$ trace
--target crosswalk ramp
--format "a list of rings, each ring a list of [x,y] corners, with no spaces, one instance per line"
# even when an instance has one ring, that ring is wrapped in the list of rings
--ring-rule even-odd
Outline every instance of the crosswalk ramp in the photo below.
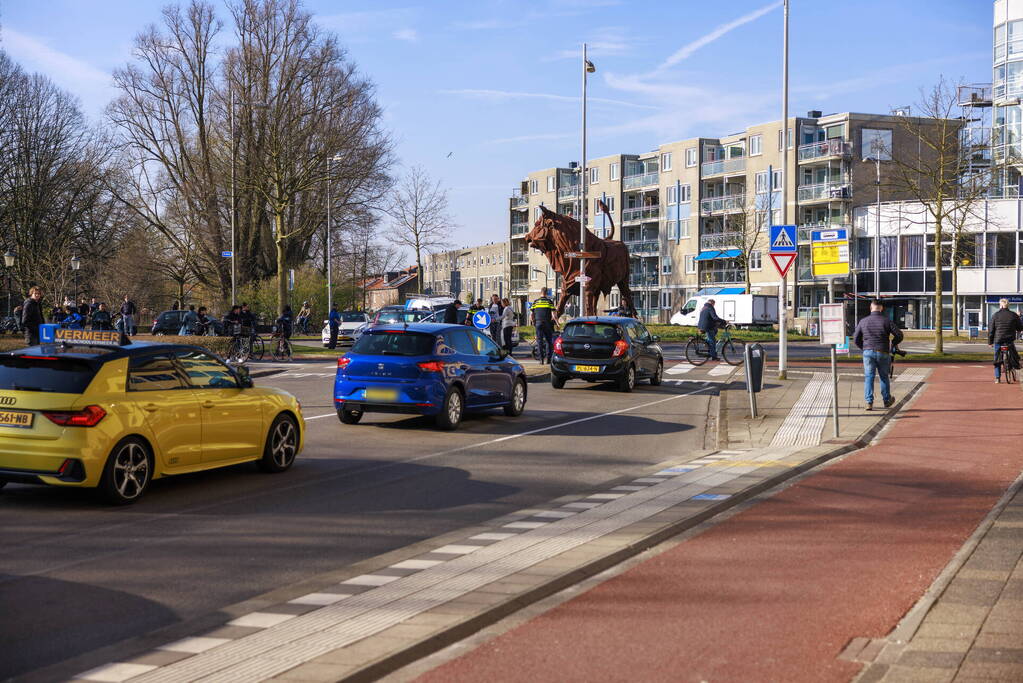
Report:
[[[738,368],[725,363],[715,364],[710,363],[700,366],[695,366],[686,362],[681,362],[665,369],[664,373],[666,379],[680,381],[707,381],[722,382]]]

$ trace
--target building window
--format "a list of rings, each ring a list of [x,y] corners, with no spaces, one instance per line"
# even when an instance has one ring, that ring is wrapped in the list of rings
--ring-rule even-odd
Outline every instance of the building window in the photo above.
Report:
[[[672,273],[672,261],[670,255],[665,255],[662,259],[662,274],[669,275]]]
[[[551,192],[555,191],[555,176],[547,176],[547,192]]]
[[[988,268],[1005,267],[1014,267],[1016,264],[1015,245],[1016,237],[1015,233],[986,233],[986,264]]]
[[[593,184],[599,182],[599,167],[591,167],[590,170],[590,183]]]
[[[751,250],[749,258],[749,262],[750,270],[755,271],[760,271],[762,268],[762,255],[760,250]]]
[[[768,180],[766,171],[755,173],[755,192],[758,194],[762,194],[768,192],[767,183]]]
[[[685,273],[689,274],[693,274],[697,272],[695,256],[691,254],[688,254],[684,256]]]
[[[670,186],[666,188],[665,201],[666,204],[675,204],[677,200],[676,186]]]
[[[536,179],[530,181],[530,188],[531,194],[537,194],[538,192],[538,180],[534,180]]]
[[[542,216],[542,212],[541,207],[537,206],[538,207],[534,207],[534,220],[539,220]]]
[[[537,276],[538,270],[534,268],[530,268],[530,279],[533,281],[537,280]]]
[[[757,134],[750,137],[749,142],[749,156],[757,156],[762,154],[762,135]]]
[[[672,153],[669,152],[661,154],[661,171],[670,171],[672,167]]]
[[[609,181],[615,181],[619,179],[620,166],[618,162],[614,162],[609,165]]]
[[[698,160],[698,152],[697,148],[690,148],[685,150],[685,155],[686,167],[693,167],[697,166]]]
[[[689,203],[691,200],[691,184],[683,184],[679,186],[680,190],[680,197],[679,201],[682,203]]]
[[[789,128],[787,132],[789,149],[791,149],[793,145],[793,129]],[[783,151],[782,140],[782,132],[780,129],[778,132],[778,151]]]
[[[863,128],[861,131],[861,158],[874,160],[875,158],[885,161],[892,159],[891,153],[892,149],[892,130]]]
[[[690,219],[683,219],[679,221],[680,228],[679,231],[679,239],[686,239],[690,237]]]
[[[880,243],[880,270],[893,270],[897,269],[897,236],[886,237],[882,236]]]
[[[671,291],[662,291],[661,296],[661,309],[671,309]]]
[[[678,221],[668,221],[667,224],[668,233],[667,237],[670,240],[678,239]]]
[[[784,171],[782,170],[773,170],[772,183],[772,190],[781,190],[783,185]]]
[[[609,213],[614,213],[615,197],[604,197],[603,200],[607,207]],[[594,211],[596,215],[602,213],[602,210],[600,209],[599,202],[602,201],[602,198],[594,198]]]

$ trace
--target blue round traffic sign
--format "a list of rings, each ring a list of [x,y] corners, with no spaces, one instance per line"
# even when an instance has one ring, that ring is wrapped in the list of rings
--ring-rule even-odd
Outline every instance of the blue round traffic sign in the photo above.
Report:
[[[475,313],[473,317],[473,325],[478,329],[483,330],[489,328],[491,321],[491,316],[486,310],[482,310]]]

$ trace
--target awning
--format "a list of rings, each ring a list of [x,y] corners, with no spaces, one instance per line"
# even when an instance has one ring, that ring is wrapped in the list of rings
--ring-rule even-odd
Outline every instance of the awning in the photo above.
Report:
[[[695,257],[695,261],[709,260],[723,258],[735,258],[741,255],[741,249],[727,249],[725,250],[713,250],[703,251]]]
[[[725,295],[740,294],[745,294],[745,287],[710,287],[701,289],[695,294],[698,296]]]

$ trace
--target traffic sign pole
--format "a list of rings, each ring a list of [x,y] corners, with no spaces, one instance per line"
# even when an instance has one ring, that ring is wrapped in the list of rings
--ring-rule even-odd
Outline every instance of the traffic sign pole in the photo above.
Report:
[[[777,225],[770,228],[769,254],[781,277],[779,288],[779,379],[785,379],[787,367],[787,272],[797,257],[797,229],[795,225]],[[782,181],[787,183],[787,178]],[[787,143],[785,146],[787,154]],[[783,132],[783,137],[787,134]]]

